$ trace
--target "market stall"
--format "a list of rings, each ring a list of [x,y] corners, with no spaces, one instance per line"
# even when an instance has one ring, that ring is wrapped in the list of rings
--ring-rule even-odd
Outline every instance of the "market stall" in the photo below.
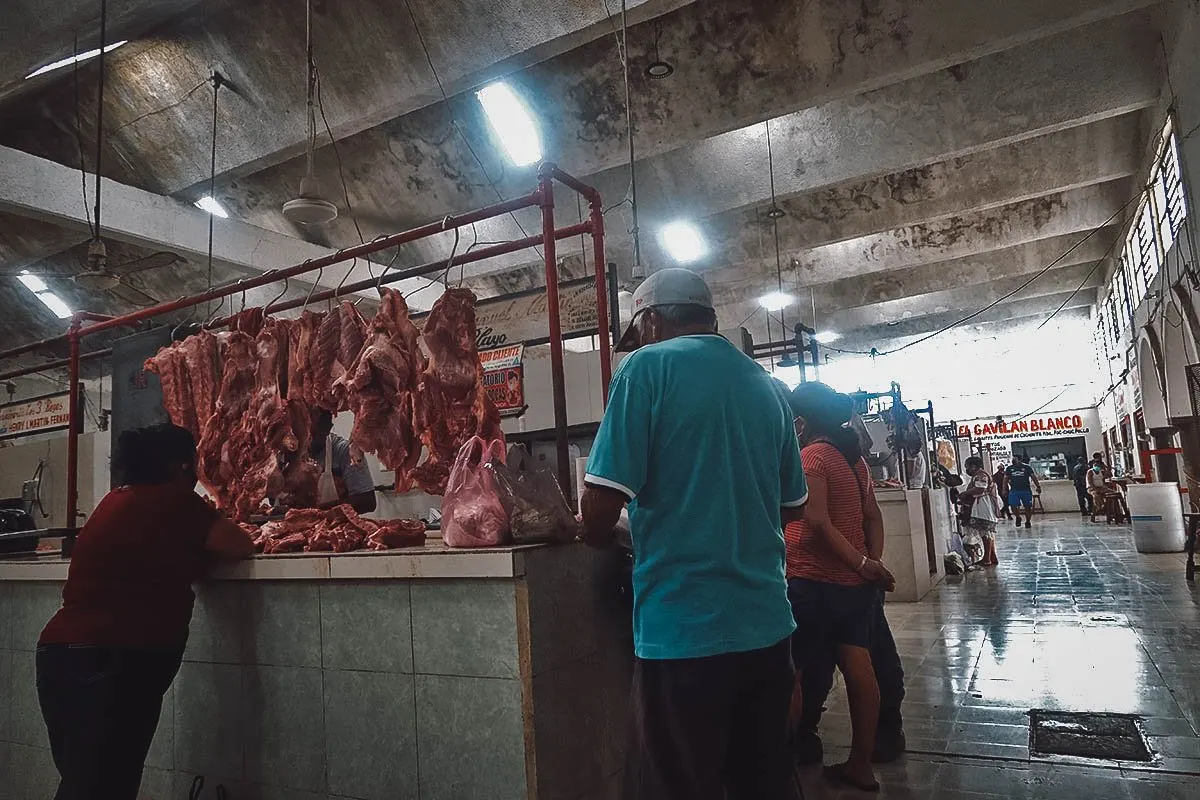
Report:
[[[116,319],[77,311],[66,335],[0,352],[0,359],[66,342],[72,391],[65,396],[65,478],[61,490],[63,530],[22,531],[17,554],[0,560],[0,619],[15,620],[0,640],[2,663],[12,665],[12,736],[47,768],[20,770],[22,780],[39,781],[50,769],[34,688],[34,648],[39,630],[57,607],[69,561],[46,547],[68,554],[79,522],[108,488],[107,460],[93,453],[82,432],[81,342],[89,336],[289,279],[526,207],[541,207],[541,234],[475,249],[420,267],[385,271],[376,278],[190,326],[162,326],[122,339],[111,355],[130,391],[114,402],[114,433],[169,419],[196,434],[200,485],[212,500],[254,535],[260,555],[216,575],[200,587],[190,643],[149,760],[158,796],[180,796],[197,774],[244,797],[266,790],[372,797],[380,787],[402,796],[579,797],[618,772],[632,650],[622,554],[600,554],[577,544],[544,544],[545,532],[511,543],[519,524],[567,515],[568,508],[497,505],[491,516],[462,515],[452,536],[449,508],[416,518],[452,492],[458,454],[482,441],[480,461],[503,462],[502,414],[522,409],[521,350],[529,340],[548,349],[550,470],[563,488],[572,485],[563,338],[572,332],[596,336],[600,404],[611,373],[602,205],[597,193],[547,162],[535,193]],[[478,303],[468,290],[449,286],[427,315],[410,315],[403,297],[388,284],[536,246],[545,258],[545,287],[534,300],[542,314],[520,313],[520,322],[545,328],[500,342],[494,325],[481,340],[478,319],[498,316],[500,303]],[[384,503],[373,519],[343,503],[329,508],[321,498],[328,469],[309,456],[310,429],[317,411],[340,415],[350,444],[389,473],[388,499],[419,493],[426,499],[408,510]],[[555,242],[586,233],[594,237],[593,278],[559,288]],[[556,229],[553,208],[556,181],[583,195],[592,211],[587,221]],[[381,309],[367,320],[345,294],[378,289]],[[587,296],[591,323],[563,320],[575,295]],[[32,785],[7,787],[16,796],[34,796]],[[441,542],[447,541],[491,545],[457,550]]]
[[[947,488],[940,482],[936,466],[940,461],[930,434],[936,430],[932,404],[923,409],[911,410],[904,405],[900,386],[894,382],[886,392],[857,392],[851,394],[861,429],[871,441],[866,458],[872,469],[877,500],[884,518],[885,544],[883,559],[896,578],[896,590],[888,595],[888,600],[912,602],[920,600],[945,576],[941,556],[948,548],[955,522]]]
[[[986,468],[992,472],[1011,463],[1013,454],[1018,453],[1025,457],[1038,476],[1041,488],[1035,509],[1048,513],[1078,512],[1079,505],[1072,477],[1072,471],[1079,458],[1089,458],[1092,453],[1103,450],[1096,409],[1077,409],[1051,413],[1044,413],[1008,420],[1000,416],[959,422],[959,434],[963,437],[969,436],[976,443]]]

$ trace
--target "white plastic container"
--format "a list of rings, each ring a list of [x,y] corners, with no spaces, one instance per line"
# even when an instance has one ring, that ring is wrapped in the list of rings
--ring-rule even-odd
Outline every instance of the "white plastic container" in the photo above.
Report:
[[[1132,484],[1127,487],[1127,497],[1131,518],[1136,550],[1142,553],[1166,553],[1183,552],[1185,545],[1185,529],[1178,483],[1172,482]]]

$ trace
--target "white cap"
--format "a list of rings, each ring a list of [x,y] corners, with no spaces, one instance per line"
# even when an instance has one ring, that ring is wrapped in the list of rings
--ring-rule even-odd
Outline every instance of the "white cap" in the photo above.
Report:
[[[615,348],[617,352],[625,352],[634,349],[635,342],[633,321],[642,310],[659,306],[674,305],[693,305],[714,311],[711,291],[701,276],[691,270],[680,268],[667,268],[651,274],[633,293],[632,306],[632,316],[629,324]]]

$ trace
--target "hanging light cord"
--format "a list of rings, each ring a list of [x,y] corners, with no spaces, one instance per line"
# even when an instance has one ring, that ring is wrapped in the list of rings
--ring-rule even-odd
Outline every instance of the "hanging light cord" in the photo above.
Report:
[[[100,43],[99,66],[99,89],[97,109],[96,150],[95,177],[95,195],[94,216],[95,220],[94,239],[99,241],[101,229],[101,177],[103,134],[104,91],[105,87],[106,65],[105,50],[106,44],[107,0],[101,0],[100,7]]]
[[[768,154],[769,177],[771,200],[771,216],[773,228],[774,247],[777,272],[777,288],[782,300],[783,291],[782,286],[782,272],[780,246],[778,226],[779,210],[776,203],[776,195],[773,162],[773,152],[769,119],[765,123]],[[786,325],[784,321],[785,309],[781,307],[780,312],[781,335],[786,339],[787,333]]]
[[[633,266],[635,271],[641,269],[640,229],[638,211],[633,120],[629,74],[629,54],[627,40],[628,31],[627,14],[627,0],[622,0],[621,9],[621,34],[619,48],[622,66],[626,113],[628,150],[630,169],[630,183],[629,188],[632,219],[633,253]]]
[[[210,164],[209,193],[210,200],[215,201],[215,181],[218,123],[218,102],[219,90],[223,83],[222,75],[214,70],[211,80],[213,88]],[[215,215],[210,212],[208,222],[207,277],[207,287],[211,291],[213,284],[213,263]]]

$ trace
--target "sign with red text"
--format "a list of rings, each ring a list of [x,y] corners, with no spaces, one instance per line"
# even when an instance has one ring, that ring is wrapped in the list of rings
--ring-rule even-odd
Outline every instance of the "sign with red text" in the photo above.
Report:
[[[488,396],[500,411],[501,416],[517,416],[524,412],[527,407],[524,397],[523,386],[523,368],[522,364],[524,344],[517,344],[485,351],[479,354],[484,373],[483,378],[483,386]]]
[[[964,437],[969,435],[978,440],[1042,438],[1088,434],[1089,429],[1082,415],[1076,414],[1034,416],[1012,421],[977,422],[973,424],[960,424],[959,435]]]
[[[70,392],[63,392],[38,397],[19,402],[0,405],[0,439],[12,438],[66,429],[69,423],[69,410]]]

